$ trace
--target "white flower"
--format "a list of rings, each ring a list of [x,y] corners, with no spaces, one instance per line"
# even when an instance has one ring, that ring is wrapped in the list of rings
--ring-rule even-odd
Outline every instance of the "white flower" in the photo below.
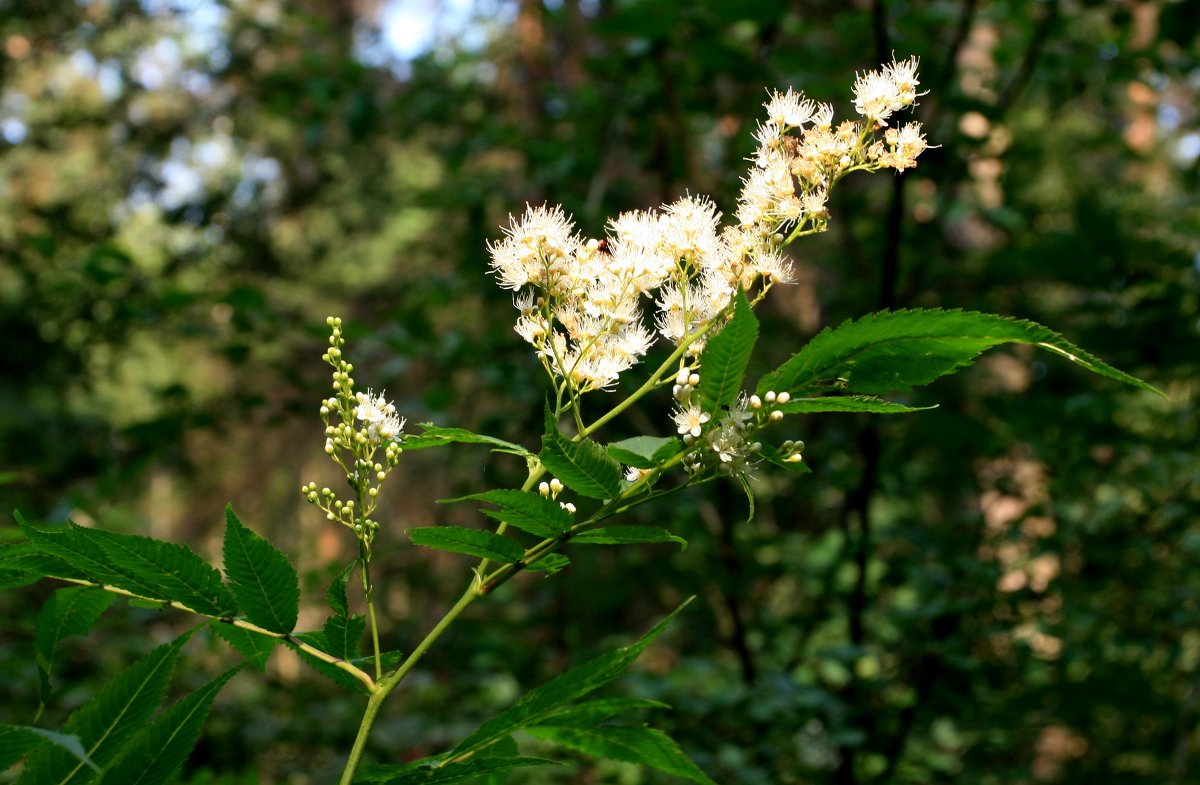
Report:
[[[399,436],[406,421],[397,414],[395,406],[385,398],[383,394],[375,395],[369,390],[365,393],[356,393],[357,405],[354,410],[355,418],[363,421],[366,434],[372,442],[389,441]]]
[[[911,122],[900,128],[889,128],[884,135],[890,151],[880,156],[881,163],[901,171],[916,166],[916,158],[928,147],[927,142],[921,131],[921,125],[917,122]]]
[[[789,87],[786,93],[772,92],[770,101],[763,106],[767,109],[768,118],[771,123],[780,128],[795,128],[803,125],[811,120],[817,108],[815,102],[804,98],[803,93],[796,93]]]
[[[701,435],[703,426],[710,420],[710,414],[703,412],[696,404],[692,404],[676,412],[673,416],[679,434],[691,436],[696,439]]]
[[[855,96],[854,103],[857,112],[869,120],[880,125],[886,125],[886,119],[895,111],[903,106],[894,81],[885,73],[878,71],[869,71],[858,76],[853,88]]]

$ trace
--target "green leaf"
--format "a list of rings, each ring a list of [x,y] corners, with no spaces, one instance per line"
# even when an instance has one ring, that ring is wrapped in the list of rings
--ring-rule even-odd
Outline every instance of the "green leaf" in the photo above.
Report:
[[[44,703],[48,697],[50,679],[53,674],[54,656],[59,640],[72,635],[86,635],[93,625],[112,603],[114,595],[103,590],[84,587],[73,587],[58,589],[42,606],[36,623],[35,640],[35,651],[43,689],[40,699]]]
[[[579,544],[606,545],[617,545],[647,543],[661,543],[670,542],[679,544],[682,548],[686,548],[687,543],[684,539],[660,527],[637,525],[612,525],[586,532],[573,537],[572,542]]]
[[[92,582],[113,586],[148,598],[179,602],[199,613],[212,616],[227,615],[237,611],[233,597],[221,582],[219,573],[185,546],[134,535],[124,535],[70,524],[64,527],[42,528],[20,521],[27,536],[44,552],[62,559]]]
[[[788,413],[851,412],[890,413],[909,413],[936,408],[935,406],[923,407],[912,407],[890,402],[874,396],[824,396],[826,397],[794,398],[783,404],[770,404],[772,408]]]
[[[47,577],[87,580],[88,576],[80,570],[71,567],[62,559],[45,552],[38,544],[29,541],[0,545],[0,588],[13,588],[31,584],[42,578]],[[29,525],[17,510],[14,515],[23,529]]]
[[[652,469],[660,463],[662,451],[668,451],[664,457],[668,457],[678,451],[679,441],[673,437],[655,437],[642,435],[612,443],[607,446],[607,450],[612,457],[621,463],[641,469]]]
[[[539,558],[535,561],[527,564],[526,569],[533,572],[543,572],[550,575],[556,574],[566,568],[570,563],[570,559],[564,555],[556,553],[549,553]]]
[[[381,766],[364,772],[355,778],[354,783],[382,783],[386,785],[448,785],[452,783],[476,780],[483,775],[520,768],[545,765],[559,765],[554,761],[539,758],[490,756],[480,755],[468,759],[439,766],[434,762],[423,762],[419,765],[411,764],[397,767]]]
[[[588,701],[553,713],[541,719],[540,725],[549,725],[565,727],[591,727],[616,716],[646,709],[667,709],[669,705],[655,700],[632,698],[612,698]]]
[[[0,771],[4,771],[36,749],[48,742],[59,747],[93,770],[97,770],[95,763],[89,758],[80,740],[77,736],[57,732],[37,727],[27,726],[0,725]]]
[[[114,565],[121,567],[155,590],[150,596],[178,602],[202,614],[212,616],[226,616],[237,612],[237,606],[233,597],[221,581],[220,573],[194,552],[185,546],[137,535],[125,535],[98,529],[78,529],[82,534],[97,541]]]
[[[261,672],[265,672],[268,660],[277,645],[278,639],[267,635],[250,631],[227,622],[218,621],[212,624],[212,631],[245,657],[252,666]]]
[[[159,647],[109,681],[90,699],[73,712],[59,731],[78,737],[87,757],[102,768],[117,755],[126,741],[143,726],[163,700],[184,639],[180,638],[170,644]],[[43,747],[29,756],[21,781],[21,785],[76,785],[91,779],[91,774],[79,757],[57,747]]]
[[[341,615],[333,615],[327,619],[323,629],[323,633],[328,647],[325,651],[340,659],[349,661],[361,655],[361,643],[366,627],[366,620],[364,615],[345,616]]]
[[[644,765],[704,785],[717,785],[696,764],[692,762],[672,739],[660,730],[644,727],[628,727],[596,726],[588,728],[535,726],[526,728],[526,732],[540,739],[557,743],[593,756]]]
[[[623,473],[620,463],[615,459],[599,444],[589,439],[574,441],[565,437],[550,423],[550,428],[543,438],[543,448],[539,457],[543,465],[567,486],[581,495],[598,499],[609,499],[619,494],[622,488]]]
[[[1030,344],[1057,353],[1093,372],[1156,393],[1155,388],[1108,365],[1079,348],[1054,331],[1033,322],[970,311],[929,309],[881,312],[822,331],[799,352],[761,380],[758,389],[760,395],[769,390],[788,391],[795,395],[835,384],[850,392],[872,395],[911,389],[972,363],[983,350],[1005,343]]]
[[[298,613],[299,591],[298,575],[285,555],[268,541],[246,528],[235,515],[231,506],[227,506],[224,545],[224,565],[233,593],[247,618],[256,625],[275,632],[290,633],[295,627]]]
[[[562,707],[617,679],[653,640],[658,637],[670,622],[691,601],[688,600],[660,622],[633,644],[599,656],[576,667],[522,696],[509,708],[487,721],[454,748],[448,755],[451,759],[482,748],[516,730],[536,724]]]
[[[213,701],[225,684],[242,668],[239,664],[206,685],[186,696],[155,720],[125,747],[119,760],[104,772],[98,785],[164,785],[172,781],[194,747]]]
[[[334,578],[327,591],[327,602],[336,615],[349,616],[349,606],[347,596],[347,586],[350,576],[359,563],[356,557]]]
[[[451,501],[476,500],[499,505],[499,510],[482,509],[485,515],[508,524],[533,535],[549,539],[553,538],[569,529],[572,524],[572,515],[560,506],[558,502],[535,493],[512,489],[501,489],[464,497]]]
[[[413,543],[421,546],[479,557],[505,563],[512,563],[520,560],[524,554],[524,549],[514,541],[490,532],[454,526],[439,526],[408,529],[408,534]]]
[[[734,402],[741,390],[749,361],[758,337],[759,325],[743,293],[739,291],[735,299],[733,317],[719,332],[708,340],[700,359],[700,382],[697,388],[704,411],[711,413]]]
[[[445,428],[433,426],[432,423],[421,423],[422,433],[405,435],[400,443],[404,450],[416,450],[444,446],[451,443],[489,444],[503,451],[521,455],[530,455],[529,451],[519,445],[496,438],[476,433],[460,428]]]

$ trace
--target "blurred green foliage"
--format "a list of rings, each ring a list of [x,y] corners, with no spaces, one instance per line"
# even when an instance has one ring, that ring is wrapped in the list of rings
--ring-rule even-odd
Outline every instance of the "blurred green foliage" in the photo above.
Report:
[[[361,381],[387,390],[410,421],[433,420],[527,442],[539,428],[542,392],[539,370],[513,331],[509,298],[486,278],[486,243],[523,203],[558,202],[596,234],[607,216],[700,191],[730,210],[765,88],[792,86],[845,109],[854,72],[910,53],[922,57],[922,118],[934,145],[911,174],[848,180],[834,194],[831,231],[796,249],[799,283],[765,302],[762,342],[782,359],[822,326],[890,306],[965,307],[1034,319],[1170,393],[1166,403],[1020,350],[991,353],[979,367],[905,400],[939,409],[902,417],[811,416],[793,425],[814,474],[791,479],[761,470],[757,518],[748,524],[740,490],[724,487],[646,513],[671,519],[693,546],[579,552],[563,576],[517,580],[446,639],[372,737],[377,755],[408,760],[450,745],[498,706],[695,593],[701,597],[628,688],[674,705],[670,731],[717,781],[735,783],[1185,783],[1200,780],[1200,430],[1197,413],[1200,312],[1200,108],[1200,8],[1165,0],[917,0],[889,3],[620,0],[490,0],[461,15],[438,3],[383,2],[371,16],[354,4],[265,0],[0,1],[0,364],[0,498],[3,508],[185,539],[215,555],[223,505],[231,500],[319,577],[328,578],[346,549],[295,493],[301,482],[326,476],[316,407],[326,388],[319,353],[327,313],[345,316]],[[188,777],[194,783],[328,782],[337,770],[360,710],[277,654],[265,683],[242,675],[217,705]],[[403,529],[466,515],[432,501],[518,479],[522,466],[474,448],[413,454],[388,491],[380,558],[389,649],[409,646],[461,589],[463,565],[406,547]],[[68,686],[46,710],[60,718],[111,670],[147,649],[143,633],[181,620],[118,603],[87,641],[69,640]],[[48,587],[2,595],[3,722],[28,722],[36,701],[31,614]],[[520,782],[659,783],[634,769],[585,767],[520,775]],[[440,14],[444,34],[402,59],[376,24],[409,31],[424,12]],[[639,430],[667,433],[667,401],[630,412]]]

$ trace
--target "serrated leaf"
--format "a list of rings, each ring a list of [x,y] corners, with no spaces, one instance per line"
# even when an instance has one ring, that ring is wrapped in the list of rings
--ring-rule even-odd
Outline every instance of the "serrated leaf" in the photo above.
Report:
[[[607,453],[604,447],[589,439],[571,441],[552,427],[543,437],[543,448],[539,456],[542,464],[568,487],[581,495],[598,499],[608,499],[614,497],[621,492],[623,475],[621,464]]]
[[[39,528],[21,520],[23,531],[44,552],[61,559],[90,581],[123,589],[150,599],[175,600],[203,614],[218,616],[234,612],[236,608],[233,598],[221,583],[217,571],[184,546],[133,535],[122,535],[72,524],[64,527]]]
[[[73,635],[86,635],[96,621],[112,604],[115,596],[102,590],[84,587],[59,588],[43,605],[37,619],[35,631],[35,651],[43,689],[40,699],[44,703],[48,697],[49,686],[53,673],[55,651],[59,642],[64,638]]]
[[[73,735],[65,734],[33,726],[0,725],[0,771],[4,771],[36,749],[48,742],[64,750],[91,769],[97,770],[95,763],[88,757],[79,738]]]
[[[533,572],[544,572],[547,576],[556,574],[566,568],[570,563],[570,559],[564,555],[556,553],[549,553],[531,563],[527,564],[526,569]]]
[[[579,544],[606,545],[616,545],[650,543],[675,543],[686,549],[687,541],[661,527],[637,525],[612,525],[586,532],[573,537],[572,542]]]
[[[534,493],[513,489],[501,489],[464,497],[451,501],[477,500],[498,505],[500,510],[483,509],[482,512],[487,516],[506,523],[533,535],[549,539],[555,537],[569,529],[572,524],[572,516],[568,511],[562,508],[558,502]]]
[[[477,754],[477,757],[515,758],[521,757],[518,745],[515,739],[510,736],[498,740]],[[477,785],[504,785],[508,778],[508,771],[502,770],[487,774],[484,778],[477,780]]]
[[[297,573],[284,554],[268,541],[246,528],[237,517],[230,506],[226,507],[226,527],[223,550],[225,571],[238,604],[251,622],[273,632],[290,633],[295,627],[298,615],[299,585]]]
[[[526,728],[526,732],[540,739],[557,743],[596,757],[644,765],[704,785],[716,785],[682,750],[672,739],[660,730],[646,727],[625,727],[597,726],[589,728],[572,727],[537,726]]]
[[[529,451],[519,445],[500,439],[472,432],[465,429],[436,427],[429,423],[422,423],[423,433],[405,435],[400,443],[404,450],[417,450],[457,443],[489,444],[503,451],[521,455],[530,455]]]
[[[349,616],[349,605],[347,597],[347,585],[352,572],[358,566],[359,562],[356,557],[333,579],[326,593],[327,602],[336,615]]]
[[[567,727],[590,727],[618,716],[646,709],[663,709],[670,708],[668,704],[653,700],[634,698],[612,698],[608,699],[591,700],[553,713],[543,718],[539,724]]]
[[[138,535],[125,535],[98,529],[87,529],[78,527],[79,534],[97,541],[114,566],[120,567],[154,590],[149,596],[178,602],[202,614],[212,616],[226,616],[237,612],[237,605],[233,596],[221,581],[220,573],[189,548],[180,544],[162,541]]]
[[[689,599],[640,638],[628,646],[601,655],[573,668],[543,685],[525,694],[510,707],[486,722],[454,748],[447,756],[451,759],[482,748],[518,729],[538,724],[542,719],[570,703],[619,678],[629,666],[691,600]]]
[[[1005,343],[1029,344],[1057,353],[1093,372],[1147,390],[1158,392],[1155,388],[1104,363],[1046,327],[1033,322],[970,311],[929,309],[881,312],[822,331],[799,352],[761,380],[758,389],[760,395],[769,390],[803,393],[836,383],[846,391],[873,395],[912,389],[969,364],[984,350]]]
[[[278,642],[276,638],[247,630],[229,623],[221,622],[212,623],[213,632],[245,657],[248,663],[261,672],[265,672],[268,660]]]
[[[612,457],[621,463],[641,469],[651,469],[658,465],[658,457],[661,451],[669,448],[669,454],[674,454],[677,450],[678,440],[673,437],[657,437],[642,435],[612,443],[607,446],[607,450]]]
[[[169,681],[183,642],[182,638],[156,649],[106,683],[95,695],[72,713],[59,732],[78,736],[87,756],[101,769],[118,754],[125,742],[142,727],[165,697]],[[78,757],[56,747],[43,747],[30,755],[20,781],[21,785],[77,785],[91,779],[91,771]]]
[[[741,390],[749,361],[758,337],[759,325],[743,293],[739,291],[735,299],[732,319],[715,335],[708,339],[700,359],[700,382],[697,389],[704,411],[712,413],[733,403]]]
[[[326,651],[330,654],[340,659],[349,661],[361,655],[361,643],[366,627],[366,620],[364,615],[345,616],[341,615],[334,615],[328,618],[323,628],[323,633],[328,647]]]
[[[408,534],[413,543],[421,546],[479,557],[505,563],[512,563],[520,560],[524,554],[524,549],[514,541],[490,532],[454,526],[437,526],[409,529]]]
[[[65,561],[44,551],[37,543],[28,541],[8,544],[0,546],[0,588],[14,588],[32,583],[44,577],[50,577],[83,580],[88,580],[88,576],[80,570],[73,568]],[[30,526],[17,510],[15,516],[22,528]]]
[[[908,413],[932,409],[937,406],[911,407],[887,401],[877,397],[856,395],[858,396],[832,396],[801,398],[794,398],[783,404],[771,404],[771,408],[788,413],[855,412],[880,413],[884,414],[899,413]]]
[[[193,749],[213,701],[224,686],[243,666],[239,665],[229,670],[206,685],[186,696],[155,720],[122,750],[122,755],[113,766],[106,769],[98,785],[164,785],[171,782]]]
[[[478,755],[468,759],[439,766],[432,763],[392,767],[385,766],[375,767],[364,772],[355,778],[354,783],[381,783],[385,785],[448,785],[459,782],[474,781],[484,775],[526,767],[546,765],[560,765],[555,761],[539,758]]]

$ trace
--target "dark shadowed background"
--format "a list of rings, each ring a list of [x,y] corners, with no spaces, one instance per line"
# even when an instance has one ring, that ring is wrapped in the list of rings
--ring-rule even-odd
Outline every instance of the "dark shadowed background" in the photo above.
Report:
[[[674,706],[657,718],[717,782],[753,785],[927,783],[1195,783],[1200,775],[1200,465],[1197,405],[1200,352],[1200,3],[1156,1],[488,0],[0,0],[0,509],[183,540],[216,560],[226,501],[307,569],[308,625],[319,624],[323,585],[352,549],[297,492],[303,482],[333,483],[317,410],[328,381],[321,354],[327,314],[344,316],[359,384],[385,390],[409,420],[472,428],[536,448],[544,383],[528,348],[513,331],[511,298],[488,279],[486,244],[525,203],[560,202],[590,236],[614,213],[705,192],[731,212],[766,89],[793,86],[848,113],[854,72],[917,54],[926,95],[917,111],[932,145],[914,172],[854,176],[834,190],[830,231],[793,247],[799,282],[765,301],[759,370],[771,368],[822,327],[884,307],[963,307],[1034,319],[1170,394],[1168,401],[1085,374],[1047,353],[995,350],[972,370],[904,398],[936,409],[902,417],[808,416],[791,425],[813,474],[796,478],[759,470],[755,521],[737,487],[714,487],[644,514],[666,520],[692,544],[578,552],[565,575],[522,578],[466,616],[398,695],[372,738],[374,757],[395,762],[444,749],[517,694],[602,648],[631,638],[692,593],[699,598],[621,688]],[[242,674],[220,699],[184,779],[187,783],[324,783],[335,777],[362,707],[280,652],[263,679]],[[469,562],[407,545],[404,528],[444,521],[478,525],[470,511],[433,501],[524,479],[518,461],[468,446],[408,455],[385,489],[379,550],[387,648],[409,648],[463,588]],[[155,639],[191,621],[118,603],[88,639],[64,642],[67,681],[44,718],[54,723]],[[0,595],[0,721],[29,723],[37,703],[33,611],[53,587],[44,584]],[[616,764],[513,774],[512,783],[666,783],[664,777]],[[637,408],[608,437],[669,433],[668,400]],[[217,643],[193,645],[185,680],[204,683],[231,654]]]

